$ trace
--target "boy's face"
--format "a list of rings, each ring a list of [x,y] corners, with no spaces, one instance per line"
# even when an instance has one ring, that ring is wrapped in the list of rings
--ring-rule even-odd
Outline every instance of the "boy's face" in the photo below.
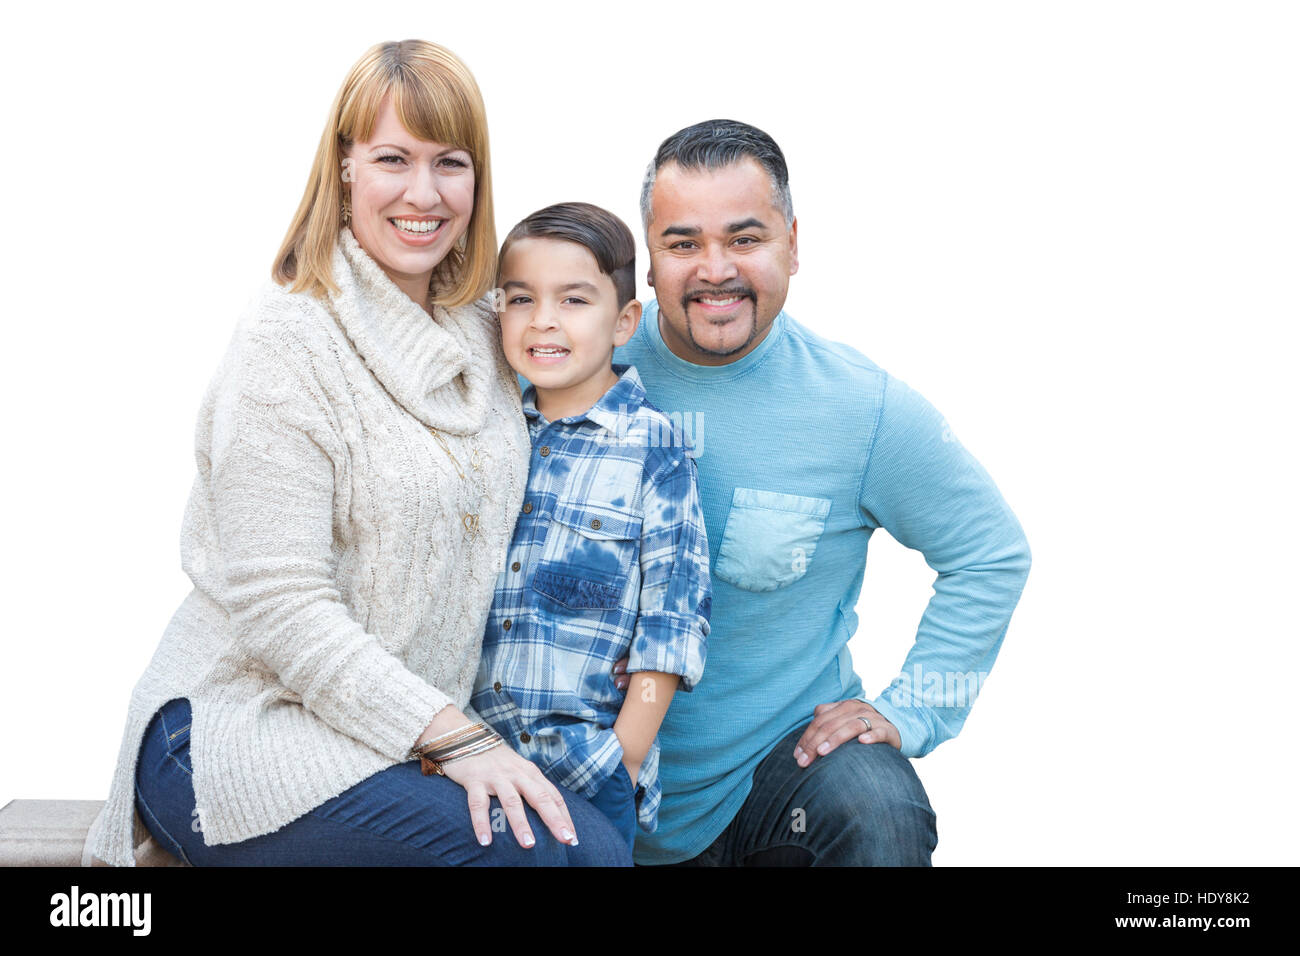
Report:
[[[620,310],[613,280],[601,272],[593,254],[579,243],[549,238],[526,238],[512,242],[500,267],[503,310],[500,317],[504,352],[511,366],[537,388],[539,410],[550,420],[582,413],[593,406],[618,379],[611,369],[612,349],[629,341],[640,318],[640,303],[634,300]]]

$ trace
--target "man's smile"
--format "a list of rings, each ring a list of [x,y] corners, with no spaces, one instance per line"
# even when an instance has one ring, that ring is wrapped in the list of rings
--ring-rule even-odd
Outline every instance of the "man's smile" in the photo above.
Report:
[[[729,315],[742,303],[753,296],[752,291],[747,289],[738,289],[713,292],[699,292],[688,295],[684,300],[684,309],[693,303],[707,315],[715,315],[721,318]]]

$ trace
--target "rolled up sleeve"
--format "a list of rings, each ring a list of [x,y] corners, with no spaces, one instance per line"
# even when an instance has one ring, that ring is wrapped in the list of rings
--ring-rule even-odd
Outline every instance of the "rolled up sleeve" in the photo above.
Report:
[[[680,675],[682,690],[691,691],[702,677],[705,662],[711,600],[708,541],[698,488],[695,462],[678,448],[675,457],[663,454],[649,456],[643,476],[643,517],[640,559],[642,585],[639,610],[629,656],[628,672],[651,671]]]

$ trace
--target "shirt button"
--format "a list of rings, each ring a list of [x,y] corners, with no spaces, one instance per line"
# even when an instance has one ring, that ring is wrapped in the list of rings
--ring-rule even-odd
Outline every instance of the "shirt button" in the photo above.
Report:
[[[499,693],[502,688],[502,683],[498,681],[493,683],[493,687],[494,691]]]
[[[531,735],[527,732],[521,732],[519,738],[521,742],[526,744],[531,741]]]
[[[525,502],[522,509],[525,514],[531,513],[533,506],[531,502]]]
[[[591,527],[598,530],[601,526],[601,521],[598,519],[592,519],[590,523]]]
[[[510,619],[506,619],[502,625],[503,630],[507,631],[511,629],[512,623]]]
[[[517,572],[520,570],[521,566],[520,562],[516,561],[512,563],[511,568],[512,571]]]
[[[539,449],[539,455],[542,457],[546,457],[550,454],[550,450],[548,446],[544,446]]]

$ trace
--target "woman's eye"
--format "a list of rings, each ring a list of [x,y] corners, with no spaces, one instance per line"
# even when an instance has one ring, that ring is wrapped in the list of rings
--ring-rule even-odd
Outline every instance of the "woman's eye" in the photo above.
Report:
[[[392,154],[384,155],[377,158],[377,161],[382,164],[388,164],[393,165],[402,161],[404,159],[400,155]]]
[[[527,296],[520,295],[512,297],[507,300],[507,305],[517,305],[526,304],[532,300]]]
[[[440,163],[451,168],[469,168],[469,163],[462,159],[455,157],[443,157]]]

